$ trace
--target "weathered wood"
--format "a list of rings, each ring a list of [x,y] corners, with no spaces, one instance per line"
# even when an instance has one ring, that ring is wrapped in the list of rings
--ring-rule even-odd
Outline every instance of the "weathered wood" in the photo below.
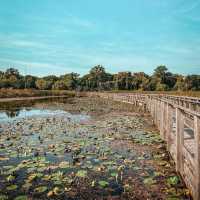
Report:
[[[184,143],[184,122],[183,115],[182,111],[178,108],[176,108],[176,162],[175,160],[176,164],[176,169],[178,172],[182,172],[183,170],[183,150],[182,150]]]
[[[167,135],[167,147],[168,151],[170,151],[171,141],[171,137],[170,137],[172,130],[172,109],[171,105],[168,104],[168,122],[167,126],[168,124],[167,130],[168,128]]]
[[[160,109],[160,133],[163,140],[164,138],[164,127],[165,119],[164,121],[165,117],[165,106],[164,102],[161,102]]]

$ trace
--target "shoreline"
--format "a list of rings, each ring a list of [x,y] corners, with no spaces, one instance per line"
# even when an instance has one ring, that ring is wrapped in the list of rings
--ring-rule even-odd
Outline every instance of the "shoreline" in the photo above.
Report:
[[[37,100],[42,99],[57,98],[65,98],[70,96],[64,95],[61,96],[45,96],[31,97],[18,97],[4,98],[0,98],[0,102],[9,102],[16,101],[31,100]]]

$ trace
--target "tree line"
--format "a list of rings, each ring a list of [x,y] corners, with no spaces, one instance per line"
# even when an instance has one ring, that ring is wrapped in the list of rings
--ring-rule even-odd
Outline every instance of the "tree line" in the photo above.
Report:
[[[72,90],[87,91],[110,90],[130,90],[153,91],[186,91],[190,90],[195,91],[200,91],[200,75],[190,75],[184,76],[180,74],[176,74],[169,72],[166,66],[162,65],[157,67],[151,76],[143,72],[131,73],[133,72],[119,72],[115,74],[108,73],[102,65],[98,65],[91,68],[90,72],[82,77],[78,74],[73,72],[59,76],[51,75],[40,78],[35,76],[29,75],[24,75],[20,74],[18,70],[14,68],[9,68],[4,71],[0,71],[0,88],[4,88],[23,89],[28,88],[28,89],[51,90]]]

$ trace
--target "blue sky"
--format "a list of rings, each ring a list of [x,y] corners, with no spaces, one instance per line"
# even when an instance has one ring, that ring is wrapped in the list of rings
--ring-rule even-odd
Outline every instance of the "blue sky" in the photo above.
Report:
[[[100,0],[1,0],[0,5],[0,70],[4,70],[8,67],[14,67],[19,69],[21,73],[38,75],[41,76],[50,74],[54,74],[58,75],[74,71],[82,75],[88,72],[91,67],[98,64],[104,65],[108,71],[114,73],[118,71],[143,71],[150,74],[157,65],[166,64],[170,71],[177,73],[190,74],[195,73],[200,75],[200,0]]]

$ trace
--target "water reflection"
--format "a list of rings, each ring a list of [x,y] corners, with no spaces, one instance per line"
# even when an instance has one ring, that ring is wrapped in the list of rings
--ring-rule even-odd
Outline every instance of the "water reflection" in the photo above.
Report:
[[[30,100],[17,101],[5,102],[0,102],[0,110],[4,110],[15,111],[18,109],[20,110],[26,108],[31,107],[39,103],[70,103],[70,101],[74,101],[73,100],[66,97],[65,98],[61,97],[57,97],[55,98],[44,99]]]
[[[38,115],[47,115],[52,114],[52,111],[40,109],[36,109],[33,107],[37,104],[39,104],[46,103],[44,104],[61,103],[66,103],[72,101],[68,98],[52,98],[50,99],[46,99],[32,100],[22,101],[4,102],[0,102],[0,122],[2,121],[25,117],[29,116]]]
[[[20,112],[20,109],[15,110],[5,111],[5,115],[6,114],[8,118],[13,118],[19,116]]]

